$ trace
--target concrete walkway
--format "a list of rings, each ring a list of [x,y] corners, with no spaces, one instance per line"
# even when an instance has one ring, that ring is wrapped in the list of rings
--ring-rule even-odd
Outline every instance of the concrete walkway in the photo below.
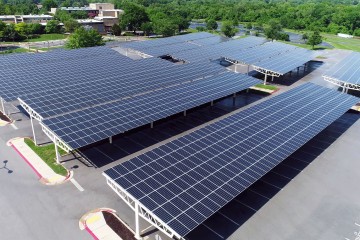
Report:
[[[47,185],[55,185],[63,183],[70,178],[70,171],[68,175],[69,176],[62,176],[54,172],[36,153],[24,142],[24,138],[16,138],[9,141],[8,144],[10,146],[26,161],[39,177],[41,182]]]
[[[94,239],[99,240],[122,240],[107,224],[105,220],[101,209],[99,209],[88,213],[84,215],[81,219],[79,223],[80,229],[82,230],[86,229],[92,236]],[[107,210],[112,213],[112,210]]]

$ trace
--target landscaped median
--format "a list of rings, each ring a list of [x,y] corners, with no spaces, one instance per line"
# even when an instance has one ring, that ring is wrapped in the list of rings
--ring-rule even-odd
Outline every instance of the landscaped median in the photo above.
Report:
[[[279,90],[279,88],[275,86],[271,85],[258,84],[253,87],[250,87],[250,89],[251,89],[267,93],[271,94]]]
[[[56,154],[55,151],[54,144],[52,144],[41,146],[36,146],[32,140],[28,138],[16,138],[9,141],[8,145],[13,147],[16,152],[26,161],[39,177],[41,182],[47,185],[55,185],[63,183],[70,179],[72,172],[69,171],[61,165],[56,163],[55,158]],[[64,154],[64,151],[59,150],[59,154]]]

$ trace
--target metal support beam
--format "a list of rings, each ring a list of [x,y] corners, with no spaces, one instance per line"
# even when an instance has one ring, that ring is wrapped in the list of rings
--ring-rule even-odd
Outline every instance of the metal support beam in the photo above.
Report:
[[[30,116],[31,124],[33,135],[34,144],[37,146],[36,135],[35,136],[35,131],[33,123],[33,118],[31,114]]]
[[[235,72],[238,73],[237,69],[238,65],[239,64],[235,64]]]
[[[272,76],[271,80],[273,83],[274,77],[274,76]]]
[[[297,67],[297,76],[299,73],[299,67]]]
[[[5,107],[3,98],[0,98],[1,103],[2,107],[2,111],[4,115],[6,115],[5,111]]]
[[[141,240],[142,239],[140,235],[139,217],[139,206],[137,200],[135,203],[135,236],[134,236],[137,240]]]
[[[250,67],[249,63],[247,66],[247,75],[249,75]]]
[[[183,113],[186,118],[187,113],[186,109]]]
[[[265,72],[264,85],[266,85],[267,81],[267,74]]]
[[[152,128],[153,128],[154,125],[152,121],[150,124],[151,129]]]
[[[57,164],[60,164],[60,155],[58,149],[57,141],[55,139],[54,141],[55,148],[56,154],[56,160]]]
[[[213,106],[214,106],[214,102],[212,100],[210,105]]]
[[[110,136],[109,139],[109,143],[112,144],[112,136]]]
[[[234,93],[233,96],[233,106],[235,106],[236,98],[236,93]]]

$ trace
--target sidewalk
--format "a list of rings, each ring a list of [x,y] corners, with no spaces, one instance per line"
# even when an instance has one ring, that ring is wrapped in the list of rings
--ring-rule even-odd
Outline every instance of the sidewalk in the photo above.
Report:
[[[91,212],[83,216],[83,217],[80,221],[80,228],[81,230],[86,229],[92,236],[95,240],[122,240],[107,224],[101,210]]]
[[[41,182],[47,185],[55,185],[63,183],[70,178],[70,172],[67,177],[66,175],[65,177],[55,173],[29,146],[24,142],[24,138],[17,138],[9,141],[8,144],[10,146],[26,161],[39,177]]]

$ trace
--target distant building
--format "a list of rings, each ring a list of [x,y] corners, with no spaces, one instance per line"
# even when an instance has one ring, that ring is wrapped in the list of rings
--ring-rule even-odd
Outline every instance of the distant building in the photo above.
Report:
[[[23,22],[28,23],[35,23],[46,24],[47,22],[48,21],[53,19],[53,17],[49,15],[4,15],[6,16],[2,15],[4,16],[0,16],[0,21],[2,21],[6,23],[15,23],[15,24]]]
[[[96,30],[101,34],[105,34],[106,33],[103,21],[101,21],[93,19],[80,19],[78,20],[77,20],[79,24],[81,24],[85,29],[92,28]]]
[[[344,38],[353,38],[353,36],[348,34],[338,33],[337,36]]]

